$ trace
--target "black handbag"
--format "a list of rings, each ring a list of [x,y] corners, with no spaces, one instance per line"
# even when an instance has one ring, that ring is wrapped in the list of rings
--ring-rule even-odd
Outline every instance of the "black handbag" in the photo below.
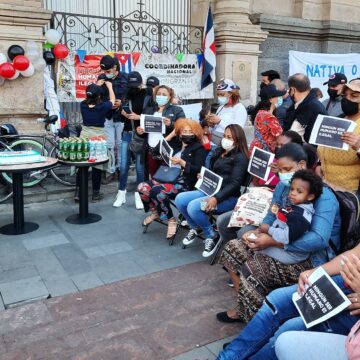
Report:
[[[147,142],[146,138],[140,137],[134,130],[133,135],[133,137],[129,145],[129,150],[135,154],[144,152],[146,148]]]
[[[159,169],[156,172],[153,177],[154,180],[160,183],[167,184],[165,183],[172,184],[176,183],[179,178],[181,174],[181,169],[176,167],[171,167],[163,165],[161,165]]]

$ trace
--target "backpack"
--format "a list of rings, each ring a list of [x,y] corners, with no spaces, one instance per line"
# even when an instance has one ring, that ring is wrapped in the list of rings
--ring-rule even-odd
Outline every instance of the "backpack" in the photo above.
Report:
[[[345,191],[338,191],[332,190],[337,199],[339,203],[341,220],[340,239],[340,249],[336,249],[336,254],[339,254],[343,252],[354,248],[360,241],[360,226],[359,222],[360,212],[360,205],[358,197],[353,193]],[[333,249],[335,250],[333,243],[330,243]]]
[[[2,136],[13,135],[18,135],[18,131],[16,129],[14,125],[10,124],[4,124],[0,126],[0,133]]]

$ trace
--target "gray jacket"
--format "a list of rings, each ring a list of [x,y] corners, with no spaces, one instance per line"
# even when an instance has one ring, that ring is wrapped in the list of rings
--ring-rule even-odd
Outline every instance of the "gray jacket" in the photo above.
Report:
[[[341,101],[342,97],[340,96],[339,96],[334,99],[336,100],[330,100],[330,98],[327,99],[322,102],[327,111],[329,116],[339,117],[339,116],[343,114],[343,112],[341,106]]]

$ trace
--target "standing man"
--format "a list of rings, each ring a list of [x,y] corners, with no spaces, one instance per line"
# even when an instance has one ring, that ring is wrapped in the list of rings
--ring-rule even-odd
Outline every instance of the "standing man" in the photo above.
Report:
[[[344,74],[340,73],[335,73],[330,76],[329,80],[322,85],[328,85],[328,91],[329,98],[323,101],[322,103],[327,111],[328,115],[337,117],[343,114],[342,110],[341,105],[342,96],[341,95],[343,87],[347,82],[347,78]]]
[[[276,79],[280,79],[280,73],[275,70],[268,70],[261,73],[262,79],[260,86],[260,89],[267,85],[269,85],[272,81]]]
[[[326,110],[321,102],[317,99],[315,94],[311,90],[309,78],[305,74],[297,73],[289,77],[288,82],[289,95],[294,103],[287,111],[283,129],[286,131],[288,130],[292,130],[300,134],[305,142],[309,142],[311,132],[317,117],[320,114],[327,115]]]
[[[124,119],[121,115],[121,101],[126,97],[128,77],[126,73],[120,71],[120,66],[118,60],[109,55],[102,56],[100,63],[100,67],[103,72],[98,78],[98,85],[101,85],[102,81],[100,80],[111,81],[116,100],[113,109],[108,114],[104,125],[107,136],[107,146],[112,155],[111,174],[107,181],[110,182],[115,176],[115,172],[116,170],[120,171],[121,155],[122,134],[124,126]],[[108,101],[109,97],[109,93],[106,86],[105,85],[101,86],[103,91],[102,96],[102,101]],[[115,159],[115,144],[117,149],[117,162]]]
[[[146,88],[151,92],[148,92],[152,94],[154,90],[154,88],[160,85],[160,82],[158,78],[154,76],[151,76],[147,78],[146,83]]]
[[[276,86],[276,90],[281,91],[285,91],[285,93],[282,97],[282,102],[280,106],[276,107],[276,108],[273,113],[275,115],[279,122],[282,127],[286,118],[286,114],[288,109],[293,105],[293,103],[289,95],[284,82],[279,79],[275,79],[270,83]]]

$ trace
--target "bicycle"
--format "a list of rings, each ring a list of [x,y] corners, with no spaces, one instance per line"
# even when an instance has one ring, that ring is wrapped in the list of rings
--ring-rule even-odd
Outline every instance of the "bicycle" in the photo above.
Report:
[[[41,120],[45,125],[45,129],[43,135],[0,135],[0,151],[34,150],[42,155],[57,158],[58,156],[58,145],[57,141],[59,137],[58,133],[55,134],[50,131],[50,124],[55,124],[58,118],[56,115]],[[71,167],[59,164],[49,170],[34,171],[24,174],[23,187],[31,187],[43,181],[49,174],[58,182],[67,186],[76,186],[76,168],[72,166]],[[2,180],[2,186],[0,186],[0,203],[5,201],[12,196],[11,186],[12,182],[11,175],[4,173],[0,173],[0,176]]]

